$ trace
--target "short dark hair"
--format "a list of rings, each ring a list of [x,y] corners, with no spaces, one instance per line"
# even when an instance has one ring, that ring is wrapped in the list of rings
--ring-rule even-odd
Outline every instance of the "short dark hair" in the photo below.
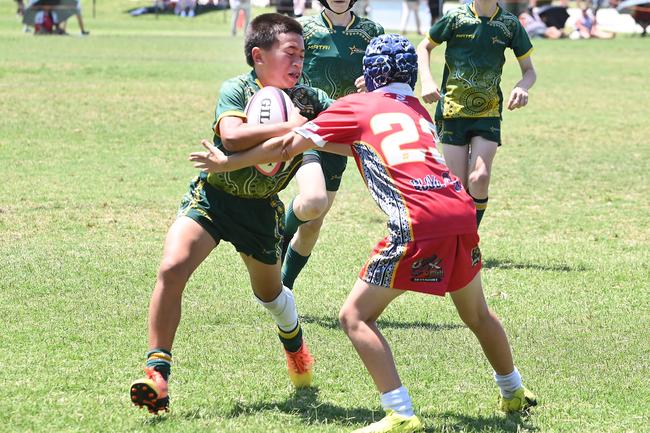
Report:
[[[245,52],[246,60],[249,66],[253,67],[254,63],[252,55],[252,50],[255,46],[266,50],[270,49],[277,40],[278,35],[284,33],[295,33],[303,37],[303,30],[301,24],[294,19],[284,15],[276,13],[267,13],[258,16],[252,20],[247,30],[245,38]]]

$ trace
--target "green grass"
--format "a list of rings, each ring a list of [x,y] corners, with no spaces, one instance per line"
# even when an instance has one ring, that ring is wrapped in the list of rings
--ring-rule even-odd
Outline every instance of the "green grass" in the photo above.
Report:
[[[13,1],[0,4],[0,316],[0,431],[13,432],[340,432],[381,417],[375,388],[336,321],[337,312],[371,248],[385,231],[384,219],[370,199],[352,164],[310,264],[297,283],[296,294],[307,337],[317,359],[315,390],[293,394],[286,376],[282,353],[269,318],[253,300],[244,268],[231,245],[221,245],[196,272],[185,291],[184,314],[175,345],[171,413],[155,419],[129,405],[127,392],[130,381],[140,376],[146,344],[147,307],[167,227],[194,171],[185,158],[209,132],[220,82],[245,70],[241,38],[231,39],[221,13],[184,20],[173,17],[130,17],[121,11],[144,2],[100,1],[93,20],[89,1],[84,10],[91,37],[35,37],[23,34],[13,15]],[[527,420],[503,416],[495,411],[496,391],[488,366],[472,334],[461,324],[449,299],[405,295],[387,310],[380,324],[393,348],[402,378],[430,432],[646,432],[650,424],[648,394],[650,387],[650,268],[650,163],[646,64],[649,40],[624,36],[611,41],[535,41],[538,82],[530,95],[530,107],[504,115],[504,143],[496,159],[489,207],[481,229],[486,298],[505,324],[524,380],[541,397],[541,405]],[[518,78],[518,67],[511,57],[505,67],[503,84],[506,94]],[[440,79],[442,50],[438,51],[433,69]]]

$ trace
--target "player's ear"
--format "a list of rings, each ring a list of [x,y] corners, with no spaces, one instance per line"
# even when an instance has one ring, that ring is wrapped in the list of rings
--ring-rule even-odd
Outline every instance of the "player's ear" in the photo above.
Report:
[[[254,64],[263,64],[264,62],[263,55],[263,51],[261,48],[257,47],[253,47],[251,50],[251,54],[253,61]]]

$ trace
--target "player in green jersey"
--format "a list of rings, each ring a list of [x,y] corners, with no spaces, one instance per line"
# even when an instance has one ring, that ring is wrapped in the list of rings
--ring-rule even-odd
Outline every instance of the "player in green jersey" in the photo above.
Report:
[[[200,174],[192,183],[181,204],[177,218],[167,233],[163,256],[149,308],[149,349],[145,371],[147,377],[134,382],[130,390],[133,403],[154,413],[169,408],[167,382],[171,367],[171,348],[181,316],[182,293],[189,278],[198,266],[222,240],[232,243],[240,254],[248,270],[253,291],[260,304],[268,310],[276,324],[280,340],[284,346],[290,378],[295,387],[310,386],[313,360],[304,342],[292,291],[282,286],[280,258],[284,213],[284,207],[277,194],[289,181],[302,164],[299,156],[270,175],[252,167],[225,174]],[[222,85],[218,99],[214,124],[214,145],[228,154],[248,149],[269,138],[285,134],[325,109],[332,102],[324,92],[297,83],[301,76],[304,54],[302,28],[297,21],[279,14],[263,14],[251,21],[245,40],[246,62],[254,69],[249,73],[228,80]],[[263,86],[273,86],[286,90],[299,110],[293,110],[289,121],[277,124],[255,125],[246,123],[245,107],[249,99]],[[238,332],[236,322],[231,332]]]
[[[351,10],[356,0],[318,0],[325,8],[319,15],[300,18],[299,22],[303,25],[305,42],[304,82],[323,90],[332,98],[336,99],[356,92],[358,88],[363,87],[362,68],[362,58],[368,44],[372,38],[384,33],[383,27],[369,19],[357,17]],[[282,274],[284,285],[292,289],[295,280],[305,265],[317,241],[325,216],[331,207],[338,191],[348,158],[324,152],[310,151],[310,154],[317,155],[321,164],[310,164],[302,167],[296,176],[300,191],[287,208],[285,227],[285,242],[286,254],[283,265]]]
[[[528,99],[528,91],[536,81],[536,73],[531,60],[532,46],[526,32],[516,16],[502,9],[495,0],[476,0],[448,13],[430,28],[428,37],[421,42],[417,48],[423,100],[428,103],[438,101],[435,117],[439,138],[443,145],[443,152],[448,167],[459,177],[474,200],[477,211],[477,223],[480,223],[488,201],[488,190],[494,156],[501,142],[500,129],[503,99],[500,87],[505,48],[511,48],[518,60],[523,77],[511,91],[506,107],[510,110],[526,106]],[[430,69],[431,51],[443,42],[447,43],[445,53],[445,66],[440,90],[433,80]]]

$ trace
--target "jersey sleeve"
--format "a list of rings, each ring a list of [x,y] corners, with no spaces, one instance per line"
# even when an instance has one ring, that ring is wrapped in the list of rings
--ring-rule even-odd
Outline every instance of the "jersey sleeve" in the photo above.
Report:
[[[323,147],[327,142],[345,144],[352,144],[360,138],[361,133],[361,129],[355,113],[352,108],[347,102],[339,100],[334,102],[329,108],[321,113],[313,120],[294,130],[297,134],[313,141],[318,146]]]
[[[517,59],[523,59],[531,55],[533,50],[533,47],[527,32],[520,22],[517,20],[513,34],[510,47],[513,51]]]
[[[430,41],[437,45],[439,45],[446,41],[450,40],[453,35],[453,23],[455,14],[451,13],[447,13],[438,21],[431,27],[428,33],[428,37]]]
[[[237,81],[233,80],[228,80],[222,84],[219,94],[215,111],[215,119],[212,126],[216,135],[219,136],[218,124],[222,118],[232,116],[246,119],[245,109],[246,107],[246,100],[243,89],[242,87],[237,85]]]
[[[376,37],[385,34],[385,30],[382,25],[378,24],[380,23],[375,23],[376,25],[376,33],[374,36]]]

